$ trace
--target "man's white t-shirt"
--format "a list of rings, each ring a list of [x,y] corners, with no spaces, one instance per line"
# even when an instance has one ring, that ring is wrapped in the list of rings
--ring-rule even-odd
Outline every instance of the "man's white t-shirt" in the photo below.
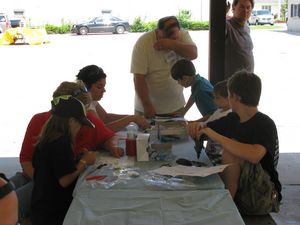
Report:
[[[155,109],[157,114],[166,114],[171,113],[181,108],[185,105],[185,101],[183,93],[183,87],[176,82],[171,76],[170,70],[174,63],[183,58],[173,51],[158,51],[153,48],[154,45],[157,40],[155,30],[153,30],[142,35],[135,44],[132,55],[131,69],[131,73],[145,75],[150,99]],[[179,37],[179,41],[189,44],[195,45],[192,40],[187,31],[180,30]],[[135,110],[142,112],[144,111],[142,103],[136,92],[135,97]]]

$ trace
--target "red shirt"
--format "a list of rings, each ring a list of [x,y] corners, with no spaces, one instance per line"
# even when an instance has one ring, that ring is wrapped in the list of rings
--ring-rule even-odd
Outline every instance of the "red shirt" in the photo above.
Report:
[[[102,120],[95,116],[92,112],[88,112],[87,117],[95,126],[95,128],[90,128],[86,126],[82,126],[79,132],[76,137],[74,151],[75,157],[81,152],[83,148],[90,150],[95,150],[98,146],[102,144],[115,135],[115,133],[111,130],[106,127]],[[51,112],[49,110],[48,112],[38,113],[33,116],[29,123],[24,137],[20,154],[20,162],[25,162],[32,161],[34,146],[41,131],[44,125],[51,116]]]

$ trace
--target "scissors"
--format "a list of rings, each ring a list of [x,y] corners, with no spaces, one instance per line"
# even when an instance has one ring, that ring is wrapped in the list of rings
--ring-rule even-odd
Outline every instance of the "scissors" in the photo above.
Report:
[[[89,172],[86,176],[87,177],[88,176],[97,170],[102,168],[103,167],[108,165],[106,164],[101,164],[99,165],[94,169]]]

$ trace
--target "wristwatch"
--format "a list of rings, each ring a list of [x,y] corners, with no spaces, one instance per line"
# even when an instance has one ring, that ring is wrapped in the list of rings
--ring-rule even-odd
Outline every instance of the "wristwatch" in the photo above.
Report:
[[[9,182],[7,183],[3,186],[0,187],[0,199],[4,197],[12,191],[14,190],[14,186]]]

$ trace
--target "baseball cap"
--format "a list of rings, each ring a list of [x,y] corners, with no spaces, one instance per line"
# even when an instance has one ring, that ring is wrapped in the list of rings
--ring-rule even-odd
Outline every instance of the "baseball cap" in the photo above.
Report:
[[[81,124],[87,126],[95,128],[94,127],[96,126],[86,117],[86,113],[84,105],[77,99],[76,98],[71,96],[72,95],[64,95],[53,99],[51,102],[52,106],[51,113],[54,115],[66,118],[70,118],[73,117],[78,120]]]

